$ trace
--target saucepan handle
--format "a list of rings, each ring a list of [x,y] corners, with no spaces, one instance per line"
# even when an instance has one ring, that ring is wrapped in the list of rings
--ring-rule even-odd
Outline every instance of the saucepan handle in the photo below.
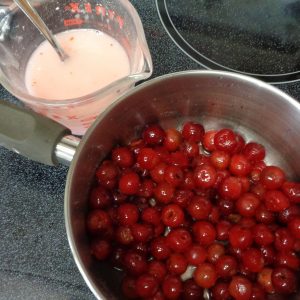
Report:
[[[55,165],[61,162],[68,164],[75,152],[76,147],[80,141],[70,135],[70,130],[60,124],[29,110],[17,107],[18,106],[0,100],[0,145],[6,148],[24,156],[32,160],[49,165]],[[68,147],[69,154],[65,156],[64,150]],[[69,139],[71,142],[71,147],[68,143]],[[72,145],[72,137],[74,142]],[[72,151],[69,149],[73,147]]]

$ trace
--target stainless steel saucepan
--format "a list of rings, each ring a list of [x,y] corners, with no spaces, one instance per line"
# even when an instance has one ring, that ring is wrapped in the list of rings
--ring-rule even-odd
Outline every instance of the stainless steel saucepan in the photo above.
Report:
[[[49,120],[2,104],[0,123],[0,144],[19,153],[41,162],[52,164],[60,162],[67,163],[72,160],[68,175],[65,193],[65,221],[69,242],[74,258],[83,277],[97,299],[122,299],[119,293],[118,284],[121,273],[112,269],[105,263],[96,262],[90,255],[87,236],[85,230],[85,221],[88,195],[97,166],[108,154],[114,145],[126,143],[139,135],[145,124],[158,122],[164,127],[179,126],[186,120],[196,120],[202,122],[206,129],[213,128],[230,127],[243,134],[246,139],[260,142],[267,147],[267,163],[281,165],[287,172],[290,179],[298,179],[300,174],[300,104],[286,94],[274,87],[252,78],[231,73],[214,71],[186,71],[156,78],[140,85],[122,97],[100,115],[81,141],[70,136],[65,128]],[[299,299],[297,294],[293,299]]]

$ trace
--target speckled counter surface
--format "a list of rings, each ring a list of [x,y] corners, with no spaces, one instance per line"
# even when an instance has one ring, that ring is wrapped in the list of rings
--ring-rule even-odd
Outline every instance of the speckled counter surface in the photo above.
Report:
[[[0,283],[0,300],[35,299],[95,299],[85,284],[74,262],[69,248],[64,225],[64,213],[63,209],[64,189],[68,169],[64,166],[54,167],[48,167],[28,160],[0,147]],[[201,67],[183,53],[171,40],[160,23],[154,0],[134,0],[132,2],[141,16],[154,64],[154,70],[153,77],[172,72],[190,69],[201,69]],[[300,99],[300,83],[280,87],[296,98]],[[16,103],[16,99],[0,87],[0,97]]]

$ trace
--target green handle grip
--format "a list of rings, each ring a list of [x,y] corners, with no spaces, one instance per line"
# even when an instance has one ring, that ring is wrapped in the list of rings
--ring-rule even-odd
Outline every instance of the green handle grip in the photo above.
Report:
[[[55,165],[59,163],[55,156],[55,148],[59,141],[66,135],[70,134],[70,130],[62,125],[55,122],[32,111],[17,107],[18,106],[0,100],[0,145],[6,148],[24,156],[32,160],[49,165]]]

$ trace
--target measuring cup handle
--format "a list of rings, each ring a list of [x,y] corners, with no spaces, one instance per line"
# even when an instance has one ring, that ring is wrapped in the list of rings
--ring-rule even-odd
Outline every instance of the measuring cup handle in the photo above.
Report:
[[[20,108],[15,105],[8,103],[4,101],[0,101],[0,145],[6,148],[33,160],[49,165],[54,165],[58,164],[58,160],[55,154],[57,144],[62,140],[64,136],[70,134],[70,130],[60,124],[39,115],[31,111]]]

